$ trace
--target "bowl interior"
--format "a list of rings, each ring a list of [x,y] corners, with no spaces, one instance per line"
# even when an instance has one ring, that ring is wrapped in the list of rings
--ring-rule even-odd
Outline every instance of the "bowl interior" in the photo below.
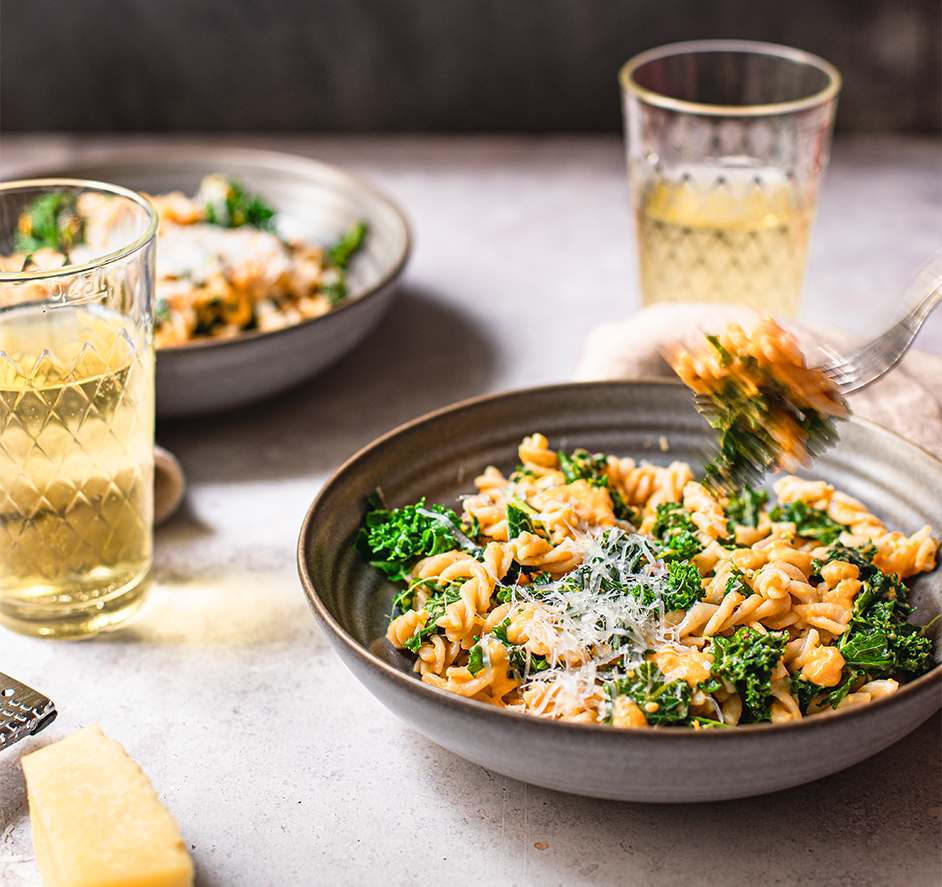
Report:
[[[35,176],[64,175],[112,183],[154,195],[179,190],[192,197],[204,176],[220,172],[237,178],[247,190],[261,194],[276,210],[279,234],[329,246],[357,221],[365,219],[370,224],[370,236],[349,268],[350,295],[355,299],[379,285],[404,263],[410,244],[409,224],[400,208],[372,186],[342,168],[314,160],[275,152],[240,149],[171,148],[163,150],[124,151],[72,163],[66,168],[35,172]]]
[[[329,313],[272,331],[247,331],[231,338],[205,338],[158,349],[156,378],[158,418],[172,418],[216,412],[259,400],[303,381],[340,359],[361,341],[387,311],[411,250],[411,229],[403,212],[390,198],[345,169],[310,159],[271,151],[182,147],[160,149],[124,150],[90,157],[59,168],[32,171],[34,177],[70,177],[109,182],[154,195],[177,190],[193,196],[206,174],[221,173],[237,178],[248,191],[260,194],[277,212],[276,223],[281,236],[329,246],[358,221],[366,221],[370,233],[347,269],[349,298]]]
[[[379,641],[383,638],[395,589],[359,559],[352,546],[369,495],[378,488],[392,508],[425,499],[455,508],[460,495],[473,491],[473,478],[491,464],[508,473],[518,464],[516,449],[523,436],[538,431],[546,435],[552,448],[582,448],[666,465],[678,459],[700,469],[712,432],[691,404],[687,390],[671,382],[591,383],[555,386],[476,400],[411,423],[374,443],[344,466],[324,488],[306,521],[302,553],[312,586],[308,593],[352,640],[371,654],[408,670],[412,665],[399,651]],[[942,462],[879,427],[851,420],[842,427],[842,444],[820,457],[812,470],[801,474],[824,479],[862,501],[890,527],[910,534],[929,522],[937,533],[942,527]],[[931,572],[915,579],[911,596],[918,609],[914,620],[925,625],[939,612],[939,574]]]

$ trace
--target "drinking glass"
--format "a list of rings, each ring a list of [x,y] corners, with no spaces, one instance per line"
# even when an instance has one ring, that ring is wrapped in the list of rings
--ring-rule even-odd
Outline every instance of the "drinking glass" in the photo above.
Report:
[[[839,72],[825,60],[789,47],[749,41],[692,41],[652,49],[632,58],[620,71],[631,199],[635,220],[642,302],[740,302],[770,314],[792,317],[798,313],[806,269],[809,241],[821,179],[828,161],[835,110],[841,83]]]
[[[64,179],[11,182],[0,185],[0,623],[18,632],[43,637],[80,637],[120,624],[142,606],[149,584],[153,552],[154,348],[153,339],[156,212],[146,198],[118,186]]]

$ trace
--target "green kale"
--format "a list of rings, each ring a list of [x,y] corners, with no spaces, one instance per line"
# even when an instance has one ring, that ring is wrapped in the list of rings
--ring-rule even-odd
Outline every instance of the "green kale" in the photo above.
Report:
[[[351,259],[362,247],[368,230],[365,222],[358,222],[349,228],[334,245],[326,250],[327,271],[317,291],[326,297],[333,308],[349,296],[346,269]]]
[[[407,581],[412,567],[422,558],[463,547],[476,552],[476,546],[461,532],[455,512],[438,505],[426,507],[424,498],[420,503],[388,511],[383,505],[380,497],[375,494],[368,500],[372,508],[366,513],[356,540],[357,549],[365,560],[393,581]]]
[[[724,368],[729,366],[733,362],[734,358],[732,354],[720,344],[719,337],[715,335],[707,335],[706,338],[718,353],[720,357],[720,366]]]
[[[439,632],[436,621],[444,615],[448,606],[460,600],[460,582],[448,582],[440,590],[426,601],[424,608],[428,616],[424,625],[416,630],[414,634],[403,643],[404,648],[417,654],[421,646],[428,637]]]
[[[593,486],[606,489],[609,493],[613,507],[613,512],[616,518],[635,524],[638,522],[638,510],[627,504],[622,494],[611,485],[607,457],[602,454],[591,454],[582,448],[578,448],[570,454],[560,451],[558,455],[560,469],[569,484],[579,480],[585,480]]]
[[[538,534],[538,528],[534,525],[533,517],[538,513],[536,509],[524,500],[513,496],[508,501],[506,507],[506,513],[508,525],[508,539],[512,540],[519,537],[524,531],[533,534]]]
[[[229,178],[225,180],[225,200],[220,204],[217,200],[209,199],[205,201],[206,219],[208,223],[227,228],[251,227],[263,231],[274,232],[274,224],[275,210],[263,201],[259,195],[247,192],[237,180]]]
[[[789,421],[812,459],[838,440],[835,420],[809,407],[800,409],[792,402],[790,395],[769,373],[759,370],[753,357],[738,357],[749,374],[761,378],[757,392],[752,389],[744,390],[735,379],[727,381],[715,394],[698,396],[698,407],[718,436],[718,450],[706,467],[704,480],[708,485],[724,490],[736,490],[748,485],[756,486],[765,474],[777,464],[782,454],[781,444],[767,431],[770,425],[779,420]]]
[[[752,588],[749,584],[742,570],[733,564],[731,564],[729,577],[726,583],[724,594],[728,594],[734,592],[746,597],[751,596],[754,592]]]
[[[812,575],[820,576],[821,566],[836,561],[841,561],[857,567],[860,572],[860,578],[865,579],[873,575],[877,568],[872,564],[877,551],[876,547],[871,541],[860,547],[849,547],[835,541],[828,549],[824,557],[815,559],[812,566]]]
[[[658,504],[655,519],[650,535],[658,542],[657,553],[663,561],[678,560],[689,560],[704,550],[697,535],[698,530],[689,513],[681,503],[671,503]]]
[[[919,627],[908,621],[914,609],[908,602],[908,589],[896,574],[886,574],[873,562],[878,550],[871,542],[859,548],[851,548],[835,542],[824,557],[812,563],[812,577],[819,578],[823,565],[836,561],[849,563],[857,567],[862,586],[855,599],[851,619],[846,630],[836,643],[845,660],[846,668],[859,671],[870,679],[888,678],[898,674],[920,675],[935,666],[931,641]]]
[[[537,479],[537,474],[533,468],[526,468],[522,465],[518,464],[515,470],[512,472],[510,477],[511,481],[516,482],[528,478],[533,479]]]
[[[65,255],[67,265],[71,249],[85,240],[85,220],[78,210],[78,198],[75,193],[46,193],[31,202],[19,219],[15,242],[17,251],[31,254],[42,248],[52,249]],[[28,257],[26,267],[31,262]]]
[[[342,274],[333,279],[323,281],[318,287],[317,292],[326,297],[331,307],[335,306],[344,300],[348,294],[345,278]]]
[[[468,670],[471,675],[475,676],[481,672],[484,668],[484,649],[480,637],[475,637],[475,643],[469,651],[469,659],[467,665]]]
[[[725,681],[735,685],[743,703],[743,723],[754,723],[770,720],[772,672],[781,659],[787,639],[787,632],[770,632],[766,634],[745,626],[730,637],[716,636],[711,638],[709,651],[713,656],[710,678],[701,685],[708,694],[718,691]]]
[[[608,472],[607,458],[602,454],[591,454],[579,447],[570,454],[560,451],[558,455],[560,469],[566,479],[567,484],[582,479],[599,483],[603,482],[607,484]]]
[[[818,581],[824,565],[838,560],[857,566],[862,586],[855,599],[850,621],[846,630],[836,642],[845,662],[840,681],[835,687],[822,687],[795,677],[793,686],[801,705],[806,706],[813,698],[818,706],[835,707],[861,684],[871,680],[920,675],[935,667],[932,642],[922,629],[908,621],[914,609],[908,602],[908,589],[896,574],[886,574],[873,563],[877,550],[871,542],[859,548],[851,548],[835,542],[824,557],[814,561],[812,567],[812,581]]]
[[[664,595],[664,601],[665,611],[686,610],[702,598],[703,592],[701,575],[698,568],[688,561],[677,560],[667,562],[669,591]]]
[[[327,252],[329,264],[340,269],[345,269],[354,255],[362,248],[368,230],[367,223],[360,221],[351,226]]]
[[[717,452],[705,468],[705,483],[723,490],[736,490],[746,486],[755,486],[774,462],[775,445],[763,426],[763,418],[769,410],[769,403],[761,393],[745,397],[735,382],[725,384],[713,397],[697,399],[700,409],[709,423],[719,434]]]
[[[846,527],[832,519],[824,510],[814,508],[802,500],[797,500],[785,506],[776,506],[770,510],[770,518],[776,522],[790,522],[795,524],[798,535],[807,538],[814,538],[820,540],[825,546],[835,542]]]
[[[754,528],[758,526],[760,516],[768,501],[768,492],[761,489],[756,489],[746,484],[738,493],[730,498],[726,510],[730,525],[740,525]],[[731,526],[727,531],[731,536],[734,532]]]
[[[627,697],[633,701],[644,714],[649,725],[684,725],[689,723],[689,710],[691,691],[687,682],[681,679],[669,681],[654,661],[645,661],[630,674],[606,683],[604,689],[613,705],[619,697]],[[611,714],[606,722],[611,723]]]
[[[834,687],[824,687],[803,679],[797,674],[792,677],[792,691],[798,699],[799,707],[803,715],[807,715],[810,704],[813,700],[818,708],[823,708],[827,707],[836,708],[845,697],[857,686],[867,680],[866,674],[854,669],[843,669],[840,683]]]
[[[816,684],[801,677],[800,673],[797,673],[792,676],[791,686],[792,692],[797,699],[800,711],[804,715],[808,714],[808,709],[812,701],[820,694],[829,688]]]
[[[874,568],[876,572],[865,580],[862,588],[855,599],[851,619],[847,629],[838,642],[838,648],[844,658],[846,666],[866,672],[871,679],[890,677],[902,673],[913,675],[922,674],[935,666],[931,640],[922,633],[921,629],[907,621],[914,609],[907,601],[907,590],[895,574],[888,575]]]
[[[501,642],[507,650],[511,668],[521,677],[548,669],[549,663],[545,657],[531,654],[524,645],[517,645],[510,642],[507,636],[507,631],[510,625],[510,618],[508,617],[492,629],[491,635]],[[475,676],[484,666],[482,642],[478,641],[469,652],[469,671]]]

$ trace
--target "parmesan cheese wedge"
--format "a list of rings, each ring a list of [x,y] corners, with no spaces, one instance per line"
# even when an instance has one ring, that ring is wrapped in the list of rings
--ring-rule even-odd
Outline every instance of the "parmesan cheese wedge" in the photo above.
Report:
[[[193,863],[185,848],[176,821],[161,801],[145,774],[119,743],[106,737],[98,725],[90,726],[67,738],[23,757],[21,762],[26,779],[36,859],[46,887],[190,887],[193,882]]]

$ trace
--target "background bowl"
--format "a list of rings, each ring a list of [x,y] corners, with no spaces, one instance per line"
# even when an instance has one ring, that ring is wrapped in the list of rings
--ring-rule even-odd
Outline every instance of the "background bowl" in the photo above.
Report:
[[[271,332],[247,332],[231,339],[203,339],[157,350],[156,401],[158,418],[189,416],[240,406],[282,390],[316,374],[349,352],[378,322],[389,307],[395,287],[411,251],[411,229],[402,209],[378,190],[342,168],[306,158],[276,152],[241,149],[173,147],[156,150],[122,150],[57,167],[29,170],[29,177],[71,177],[114,183],[156,195],[177,189],[192,197],[205,174],[222,173],[235,177],[250,191],[259,193],[278,213],[276,220],[280,234],[328,246],[356,221],[365,220],[370,228],[364,246],[351,263],[348,273],[349,299],[328,314]]]
[[[557,722],[504,710],[453,695],[422,683],[411,671],[411,661],[384,639],[394,588],[360,560],[352,546],[369,494],[380,487],[392,508],[422,498],[454,507],[459,494],[473,490],[472,479],[490,463],[508,473],[518,464],[517,446],[524,435],[543,432],[554,449],[577,447],[664,464],[679,458],[698,466],[711,434],[681,385],[668,381],[568,384],[487,396],[438,411],[389,433],[351,458],[326,484],[311,507],[301,530],[298,553],[300,576],[313,613],[346,665],[383,704],[434,742],[488,769],[540,786],[599,798],[660,802],[706,801],[745,797],[799,785],[855,764],[905,736],[940,708],[942,667],[869,704],[780,725],[752,725],[733,730],[696,731],[686,728],[619,730],[607,726]],[[853,420],[842,425],[841,445],[819,458],[812,473],[863,501],[892,528],[912,533],[927,523],[942,530],[942,462],[879,426]],[[915,620],[926,624],[941,611],[939,571],[921,576],[913,585],[912,599],[919,609]],[[936,659],[941,657],[936,624]]]

